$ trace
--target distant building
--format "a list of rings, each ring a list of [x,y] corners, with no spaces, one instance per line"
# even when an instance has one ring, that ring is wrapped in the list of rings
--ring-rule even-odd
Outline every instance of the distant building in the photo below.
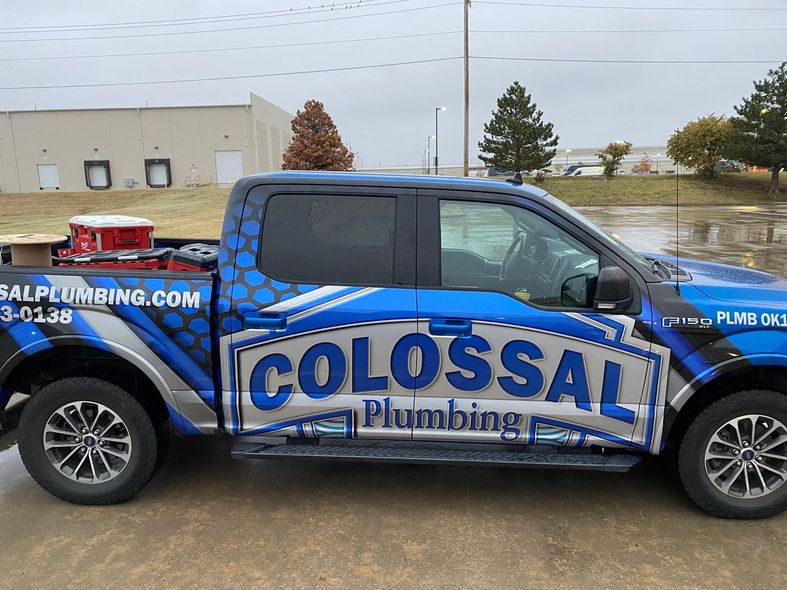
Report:
[[[18,111],[0,113],[0,192],[119,190],[145,188],[229,185],[242,175],[280,169],[283,153],[290,141],[292,115],[252,93],[248,104],[236,105]]]
[[[623,174],[632,174],[632,168],[642,160],[643,156],[647,156],[651,162],[651,174],[673,174],[676,168],[675,164],[666,156],[666,146],[642,146],[634,145],[629,155],[624,158],[621,166]],[[587,147],[583,148],[559,148],[555,157],[547,168],[557,175],[568,166],[580,163],[590,165],[600,163],[596,154],[604,147]],[[360,172],[423,174],[427,172],[426,162],[422,160],[419,165],[393,165],[363,166],[359,167]],[[439,166],[439,174],[449,176],[461,176],[464,170],[461,163],[447,160]],[[471,161],[469,167],[469,176],[482,176],[486,174],[487,167],[481,161]],[[428,169],[433,173],[433,166]],[[682,167],[680,172],[687,172]]]
[[[624,158],[621,167],[624,173],[631,174],[634,166],[641,162],[643,157],[649,158],[651,165],[651,173],[668,174],[674,173],[676,168],[674,162],[666,156],[666,146],[651,145],[647,146],[633,145],[630,154]],[[556,172],[561,171],[568,166],[576,164],[599,164],[599,159],[596,154],[604,147],[587,147],[585,148],[559,148],[556,155],[551,164],[550,169]]]

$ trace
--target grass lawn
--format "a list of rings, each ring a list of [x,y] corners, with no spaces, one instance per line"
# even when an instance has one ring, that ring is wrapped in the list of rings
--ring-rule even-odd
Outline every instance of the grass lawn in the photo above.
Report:
[[[608,180],[603,177],[547,177],[544,182],[537,185],[572,205],[671,205],[675,204],[676,176],[619,176]],[[765,203],[772,203],[778,200],[767,194],[770,181],[770,173],[759,173],[739,174],[731,173],[712,180],[704,179],[689,175],[679,177],[680,204],[691,205],[727,205]],[[781,191],[778,201],[787,201],[787,174],[782,174]],[[525,177],[526,182],[536,184],[532,177]]]
[[[139,216],[152,219],[160,236],[207,238],[219,236],[229,188],[197,188],[193,189],[155,189],[147,190],[65,193],[0,193],[0,234],[30,232],[67,233],[67,220],[72,216],[82,214],[122,214]],[[639,177],[622,176],[609,180],[598,177],[549,177],[540,186],[572,205],[673,205],[675,200],[675,176]],[[729,174],[712,181],[686,176],[680,176],[681,203],[687,205],[748,204],[777,202],[767,192],[770,175],[766,173],[751,174]],[[778,201],[787,201],[787,181],[783,181]]]
[[[0,234],[29,232],[68,233],[68,218],[75,215],[88,214],[118,214],[138,216],[150,219],[154,222],[157,234],[161,236],[206,238],[219,237],[226,204],[229,192],[229,188],[196,188],[192,189],[158,189],[123,191],[98,191],[71,193],[58,193],[0,194]]]

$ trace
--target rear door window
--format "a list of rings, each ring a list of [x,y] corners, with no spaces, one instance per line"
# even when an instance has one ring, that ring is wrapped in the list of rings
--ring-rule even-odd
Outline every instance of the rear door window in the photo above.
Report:
[[[266,275],[279,281],[294,284],[373,285],[394,285],[395,236],[396,224],[396,197],[378,196],[308,195],[274,195],[266,202],[259,259],[260,270]]]

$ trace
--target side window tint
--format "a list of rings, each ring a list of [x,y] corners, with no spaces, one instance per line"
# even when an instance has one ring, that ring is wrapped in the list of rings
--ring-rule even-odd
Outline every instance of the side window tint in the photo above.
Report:
[[[489,206],[480,203],[443,201],[440,208],[441,230],[441,241],[444,253],[453,250],[470,251],[486,259],[502,261],[516,234],[516,225],[514,217],[504,206]]]
[[[596,253],[544,218],[523,208],[501,204],[443,200],[440,204],[441,278],[443,287],[497,291],[501,291],[537,305],[559,308],[592,307],[599,266],[599,257]]]
[[[270,198],[266,204],[259,255],[260,270],[266,275],[283,282],[299,284],[391,285],[394,281],[396,197],[298,195],[278,195]]]

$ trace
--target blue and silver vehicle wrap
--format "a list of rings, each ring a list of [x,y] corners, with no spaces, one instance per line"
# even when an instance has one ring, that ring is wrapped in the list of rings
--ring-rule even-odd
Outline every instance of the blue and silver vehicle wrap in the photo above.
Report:
[[[352,438],[484,442],[528,445],[605,446],[651,453],[661,452],[676,418],[707,386],[758,369],[787,368],[787,281],[765,273],[723,265],[659,257],[674,275],[667,278],[637,265],[597,230],[548,203],[543,190],[478,180],[423,179],[331,174],[280,174],[249,177],[235,184],[227,206],[217,272],[210,274],[1,267],[0,274],[0,409],[13,393],[7,379],[26,360],[64,346],[123,358],[145,374],[161,393],[178,433],[203,435],[221,429],[233,435],[249,437]],[[451,288],[413,280],[390,286],[287,283],[261,272],[259,258],[266,195],[294,188],[409,196],[414,225],[416,197],[433,190],[491,194],[512,204],[522,203],[559,224],[577,228],[577,238],[587,239],[605,263],[623,268],[635,283],[635,304],[628,313],[602,313],[589,309],[545,309],[502,292]],[[281,319],[287,330],[253,328],[244,319],[258,312]]]
[[[173,427],[181,434],[198,434],[214,432],[218,426],[215,409],[210,317],[213,282],[211,275],[179,277],[165,273],[124,274],[95,271],[76,274],[70,269],[31,272],[5,267],[0,287],[0,382],[5,384],[8,376],[27,358],[54,349],[81,348],[87,356],[93,351],[115,355],[142,371],[162,395],[172,419]],[[0,407],[4,406],[12,392],[6,387],[0,393]]]
[[[233,295],[224,299],[223,331],[220,338],[222,404],[226,430],[235,435],[430,440],[576,446],[600,445],[656,453],[663,449],[667,430],[676,414],[703,385],[728,372],[756,362],[782,364],[787,351],[787,323],[784,319],[785,281],[764,273],[711,264],[699,272],[696,261],[681,261],[681,287],[654,274],[641,291],[641,311],[633,315],[546,311],[497,292],[326,285],[297,285],[278,282],[259,271],[257,260],[264,202],[254,200],[247,186],[232,215],[239,232],[223,256],[221,280]],[[287,324],[286,333],[243,328],[242,314],[256,310],[280,314]],[[465,315],[472,322],[472,335],[433,335],[431,326]],[[749,305],[723,299],[736,282],[743,289],[761,289]],[[744,313],[764,318],[758,326],[734,327],[729,323]],[[514,187],[504,189],[530,199],[544,194],[540,190]],[[335,175],[317,175],[318,181],[344,182]]]

